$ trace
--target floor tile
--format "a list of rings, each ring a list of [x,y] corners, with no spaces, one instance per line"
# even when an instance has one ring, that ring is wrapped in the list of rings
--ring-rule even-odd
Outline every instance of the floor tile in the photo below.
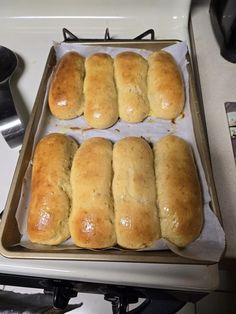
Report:
[[[187,303],[183,308],[176,313],[177,314],[196,314],[195,309],[195,304],[191,303]]]
[[[82,314],[100,314],[98,313],[105,314],[111,314],[112,312],[112,306],[110,302],[104,300],[104,296],[102,295],[91,294],[79,293],[77,297],[70,300],[69,304],[78,304],[82,302],[84,304],[78,309],[73,310],[69,312],[66,313],[75,314],[77,313]]]
[[[216,290],[232,292],[236,292],[236,272],[230,271],[221,270],[219,273],[220,279],[220,284],[218,289]]]
[[[235,293],[234,293],[215,292],[210,294],[202,299],[197,303],[197,314],[235,314],[236,312],[236,297]]]

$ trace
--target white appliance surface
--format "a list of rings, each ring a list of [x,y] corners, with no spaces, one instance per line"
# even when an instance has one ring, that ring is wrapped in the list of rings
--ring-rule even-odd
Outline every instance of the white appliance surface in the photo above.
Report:
[[[152,27],[156,33],[156,39],[179,39],[188,41],[188,33],[187,29],[190,0],[169,1],[163,0],[148,0],[144,2],[139,0],[122,1],[106,0],[102,1],[90,0],[49,1],[12,0],[6,1],[0,0],[0,45],[5,46],[13,50],[19,56],[19,64],[17,72],[12,81],[12,91],[17,106],[26,109],[30,113],[36,96],[40,81],[49,51],[54,41],[63,41],[62,28],[66,27],[77,36],[83,38],[103,38],[106,26],[110,28],[110,34],[116,38],[132,38]],[[219,278],[217,266],[203,266],[125,263],[64,261],[23,260],[9,259],[0,256],[0,269],[2,273],[58,278],[73,280],[81,280],[93,282],[101,282],[163,288],[173,288],[182,290],[209,291],[217,287]],[[10,149],[0,135],[0,147],[1,151],[0,158],[0,211],[4,207],[17,160],[20,148]]]

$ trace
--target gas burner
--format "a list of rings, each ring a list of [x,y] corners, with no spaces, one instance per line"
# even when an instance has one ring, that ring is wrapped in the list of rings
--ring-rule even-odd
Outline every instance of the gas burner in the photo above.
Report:
[[[63,28],[62,33],[63,31],[64,42],[84,42],[95,41],[95,39],[90,38],[88,39],[83,38],[83,39],[80,38],[75,35],[67,29],[65,28]],[[155,38],[155,33],[153,29],[148,29],[148,30],[142,33],[133,39],[133,40],[148,40],[146,39],[144,38],[150,35],[150,39],[147,39],[150,40],[154,40]],[[97,42],[98,41],[125,41],[128,39],[124,40],[120,39],[115,39],[110,36],[110,33],[108,28],[106,28],[105,32],[104,39],[96,39]]]

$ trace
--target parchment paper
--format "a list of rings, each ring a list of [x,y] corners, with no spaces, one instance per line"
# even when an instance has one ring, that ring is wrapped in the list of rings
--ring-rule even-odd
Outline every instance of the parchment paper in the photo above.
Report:
[[[170,249],[180,256],[203,260],[218,262],[225,248],[225,234],[216,216],[209,207],[210,197],[206,180],[197,147],[194,135],[189,100],[187,61],[186,59],[187,47],[185,43],[178,43],[164,49],[173,55],[182,72],[184,80],[186,95],[186,99],[183,117],[179,118],[174,122],[149,117],[141,123],[133,124],[129,124],[119,120],[115,125],[108,129],[102,130],[91,129],[87,124],[83,116],[72,120],[58,120],[51,115],[48,108],[47,95],[46,93],[43,112],[35,138],[35,145],[39,139],[49,133],[54,132],[66,133],[74,138],[80,143],[89,138],[96,136],[100,136],[109,139],[113,142],[127,136],[141,136],[147,139],[149,142],[154,143],[163,136],[169,134],[174,134],[183,138],[192,145],[200,176],[204,202],[204,225],[201,234],[198,239],[182,250],[167,241],[162,239],[157,241],[153,246],[142,250],[157,250]],[[117,54],[123,51],[134,51],[147,58],[151,51],[140,49],[104,47],[105,46],[89,46],[77,44],[61,43],[55,43],[54,45],[58,61],[66,52],[73,50],[78,52],[85,57],[96,52],[104,52],[108,53],[113,57]],[[26,224],[27,210],[30,194],[31,165],[29,165],[25,177],[21,200],[20,201],[16,216],[22,236],[21,245],[25,246],[32,249],[39,250],[43,246],[35,245],[29,242],[26,231]],[[65,249],[75,247],[69,239],[61,245],[51,247],[52,250]]]

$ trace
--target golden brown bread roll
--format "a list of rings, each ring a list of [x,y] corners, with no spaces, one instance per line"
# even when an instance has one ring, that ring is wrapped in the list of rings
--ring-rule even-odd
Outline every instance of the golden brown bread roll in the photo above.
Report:
[[[113,154],[113,170],[114,174],[113,183],[113,191],[115,214],[115,224],[117,239],[117,243],[124,248],[135,249],[143,248],[149,246],[160,237],[158,212],[156,204],[156,193],[154,169],[153,152],[149,145],[144,139],[135,137],[128,137],[119,141],[114,145]]]
[[[182,113],[184,105],[184,86],[181,74],[177,64],[172,56],[168,53],[164,51],[158,51],[151,54],[148,59],[149,68],[148,73],[147,79],[148,93],[148,97],[150,105],[150,115],[158,118],[165,119],[175,119]]]
[[[202,203],[201,189],[192,151],[190,145],[182,139],[174,135],[170,135],[164,137],[156,143],[154,148],[155,154],[155,166],[158,202],[161,229],[162,237],[165,238],[177,246],[182,247],[186,246],[198,237],[201,231],[203,222]]]
[[[132,52],[122,52],[115,57],[114,62],[114,68],[115,78],[118,94],[118,101],[119,115],[121,119],[127,122],[131,123],[135,123],[140,122],[145,119],[148,115],[149,111],[149,105],[147,97],[147,78],[148,64],[146,60],[140,55],[136,53]]]
[[[69,226],[72,239],[74,243],[78,246],[86,248],[104,248],[112,246],[116,243],[114,224],[113,202],[111,193],[112,171],[112,143],[108,140],[101,138],[91,138],[82,143],[75,156],[73,162],[71,174],[71,181],[73,201],[72,202],[72,210],[69,221]]]
[[[115,85],[114,81],[113,68],[113,59],[108,54],[102,53],[96,53],[87,58],[86,59],[85,64],[86,76],[84,82],[84,90],[85,102],[84,115],[87,122],[91,127],[98,128],[107,128],[113,125],[118,119],[118,113],[117,94]]]
[[[35,243],[55,245],[60,243],[70,237],[68,222],[71,206],[70,170],[72,163],[72,159],[78,146],[74,140],[66,135],[53,133],[45,137],[37,144],[33,159],[32,180],[32,187],[28,218],[28,223],[27,227],[30,240]]]
[[[84,58],[79,54],[75,52],[68,52],[61,58],[57,66],[53,75],[52,80],[49,91],[49,107],[52,114],[56,117],[60,119],[71,119],[75,118],[79,116],[83,113],[83,83],[85,71],[84,70]]]

